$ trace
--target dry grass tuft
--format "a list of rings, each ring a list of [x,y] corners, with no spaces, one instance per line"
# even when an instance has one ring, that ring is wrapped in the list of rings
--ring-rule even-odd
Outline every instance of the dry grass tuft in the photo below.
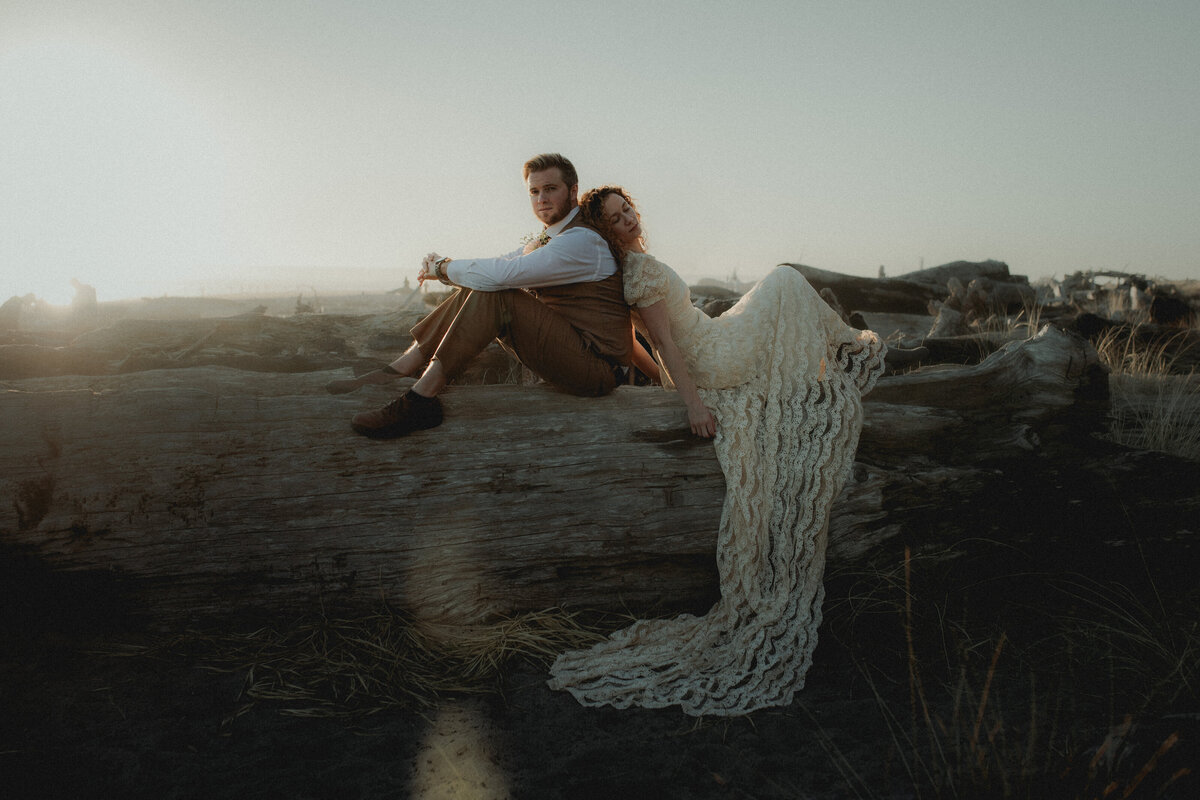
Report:
[[[1081,579],[1061,587],[1068,613],[1059,617],[1060,636],[1073,646],[1064,649],[1071,651],[1076,662],[1070,669],[1096,671],[1101,664],[1104,680],[1121,687],[1128,701],[1137,702],[1146,707],[1170,708],[1183,701],[1193,705],[1200,697],[1200,625],[1195,616],[1200,597],[1169,598],[1178,607],[1168,608],[1161,597],[1147,603],[1122,584],[1096,583]]]
[[[870,641],[855,663],[875,701],[892,740],[891,757],[908,797],[989,799],[1047,797],[1098,800],[1103,797],[1169,797],[1192,772],[1170,713],[1200,701],[1200,594],[1160,599],[1154,589],[1147,600],[1117,583],[1060,578],[1050,581],[1043,615],[1033,620],[959,617],[949,588],[945,600],[932,599],[915,587],[924,560],[906,549],[903,562],[862,574],[850,597],[829,610],[852,624],[850,642]],[[893,796],[894,785],[870,786],[849,769],[844,753],[820,742],[858,797]],[[878,650],[883,638],[892,645],[882,658]],[[860,623],[872,631],[870,636],[853,629]],[[1127,709],[1131,713],[1121,725],[1113,725]],[[1011,635],[1004,629],[1014,623],[1018,632]],[[1025,586],[1031,576],[1014,576]]]
[[[1111,374],[1109,383],[1112,407],[1111,439],[1123,445],[1140,449],[1160,451],[1194,460],[1200,460],[1200,375],[1193,373],[1181,376],[1172,375],[1144,376],[1121,374]]]
[[[1181,329],[1177,334],[1148,343],[1141,340],[1127,329],[1112,327],[1100,334],[1094,344],[1102,362],[1115,374],[1143,377],[1155,377],[1174,373],[1180,347],[1187,340],[1188,330]]]
[[[440,695],[490,692],[502,666],[519,657],[548,662],[564,650],[587,646],[603,637],[580,624],[576,615],[559,610],[536,612],[481,625],[433,625],[415,622],[387,608],[371,615],[351,618],[324,618],[279,629],[264,627],[248,633],[206,633],[192,631],[149,646],[127,648],[120,654],[147,656],[188,655],[203,668],[222,673],[245,673],[245,678],[234,713],[224,721],[226,725],[261,701],[280,704],[282,713],[307,717],[365,715],[393,707],[431,706]]]
[[[1133,448],[1159,451],[1200,461],[1200,377],[1194,371],[1177,375],[1176,360],[1180,351],[1179,345],[1187,331],[1153,344],[1142,343],[1127,332],[1114,328],[1102,334],[1095,344],[1100,358],[1110,369],[1109,385],[1112,407],[1111,440]]]
[[[1027,340],[1036,336],[1042,326],[1043,306],[1037,303],[1027,302],[1021,311],[1014,316],[999,314],[992,315],[972,323],[979,333],[990,334],[999,334],[1011,341]]]

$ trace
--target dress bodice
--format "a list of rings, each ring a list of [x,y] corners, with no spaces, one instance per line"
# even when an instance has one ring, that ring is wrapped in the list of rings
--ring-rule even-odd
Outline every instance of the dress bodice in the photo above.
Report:
[[[781,265],[743,296],[738,303],[719,317],[711,318],[693,304],[687,284],[673,269],[648,254],[630,253],[623,264],[625,299],[634,309],[634,323],[646,334],[637,310],[663,301],[673,336],[698,387],[716,389],[740,385],[778,368],[816,380],[826,377],[826,366],[841,360],[837,349],[858,339],[861,332],[849,327],[796,270]]]
[[[688,284],[676,273],[664,264],[648,254],[630,253],[626,258],[623,268],[625,300],[633,309],[633,320],[636,327],[649,339],[648,331],[637,310],[662,301],[667,315],[673,336],[699,385],[709,385],[702,380],[709,377],[698,363],[700,345],[712,320],[693,304]],[[664,367],[664,386],[673,387],[674,381]]]

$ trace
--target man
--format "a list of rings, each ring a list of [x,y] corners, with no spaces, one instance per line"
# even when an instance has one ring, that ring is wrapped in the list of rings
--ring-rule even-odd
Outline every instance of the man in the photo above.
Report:
[[[389,366],[352,380],[331,383],[330,392],[349,391],[366,383],[381,384],[402,376],[421,376],[407,393],[380,409],[355,415],[351,425],[357,433],[374,438],[392,438],[439,425],[444,415],[437,394],[491,341],[498,340],[538,376],[577,396],[600,396],[612,391],[629,362],[632,339],[629,310],[624,301],[621,272],[602,236],[577,220],[578,177],[572,163],[558,154],[541,154],[524,163],[523,173],[534,213],[545,227],[538,240],[503,257],[450,260],[431,253],[422,264],[418,280],[434,278],[459,289],[411,330],[415,343]]]

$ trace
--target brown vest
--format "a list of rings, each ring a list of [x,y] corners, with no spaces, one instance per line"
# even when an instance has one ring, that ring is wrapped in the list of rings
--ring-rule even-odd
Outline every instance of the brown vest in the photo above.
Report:
[[[584,282],[541,288],[531,291],[540,301],[552,308],[572,325],[598,355],[615,364],[629,365],[632,343],[632,326],[629,308],[624,299],[622,274],[619,263],[616,274],[599,281]],[[582,222],[578,213],[559,233],[577,226],[595,230]]]

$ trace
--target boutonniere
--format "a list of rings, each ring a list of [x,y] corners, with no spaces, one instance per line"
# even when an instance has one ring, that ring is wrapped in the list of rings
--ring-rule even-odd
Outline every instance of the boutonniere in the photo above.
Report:
[[[529,234],[522,238],[522,243],[524,246],[523,252],[527,254],[543,246],[549,242],[551,238],[544,231],[536,234]]]

